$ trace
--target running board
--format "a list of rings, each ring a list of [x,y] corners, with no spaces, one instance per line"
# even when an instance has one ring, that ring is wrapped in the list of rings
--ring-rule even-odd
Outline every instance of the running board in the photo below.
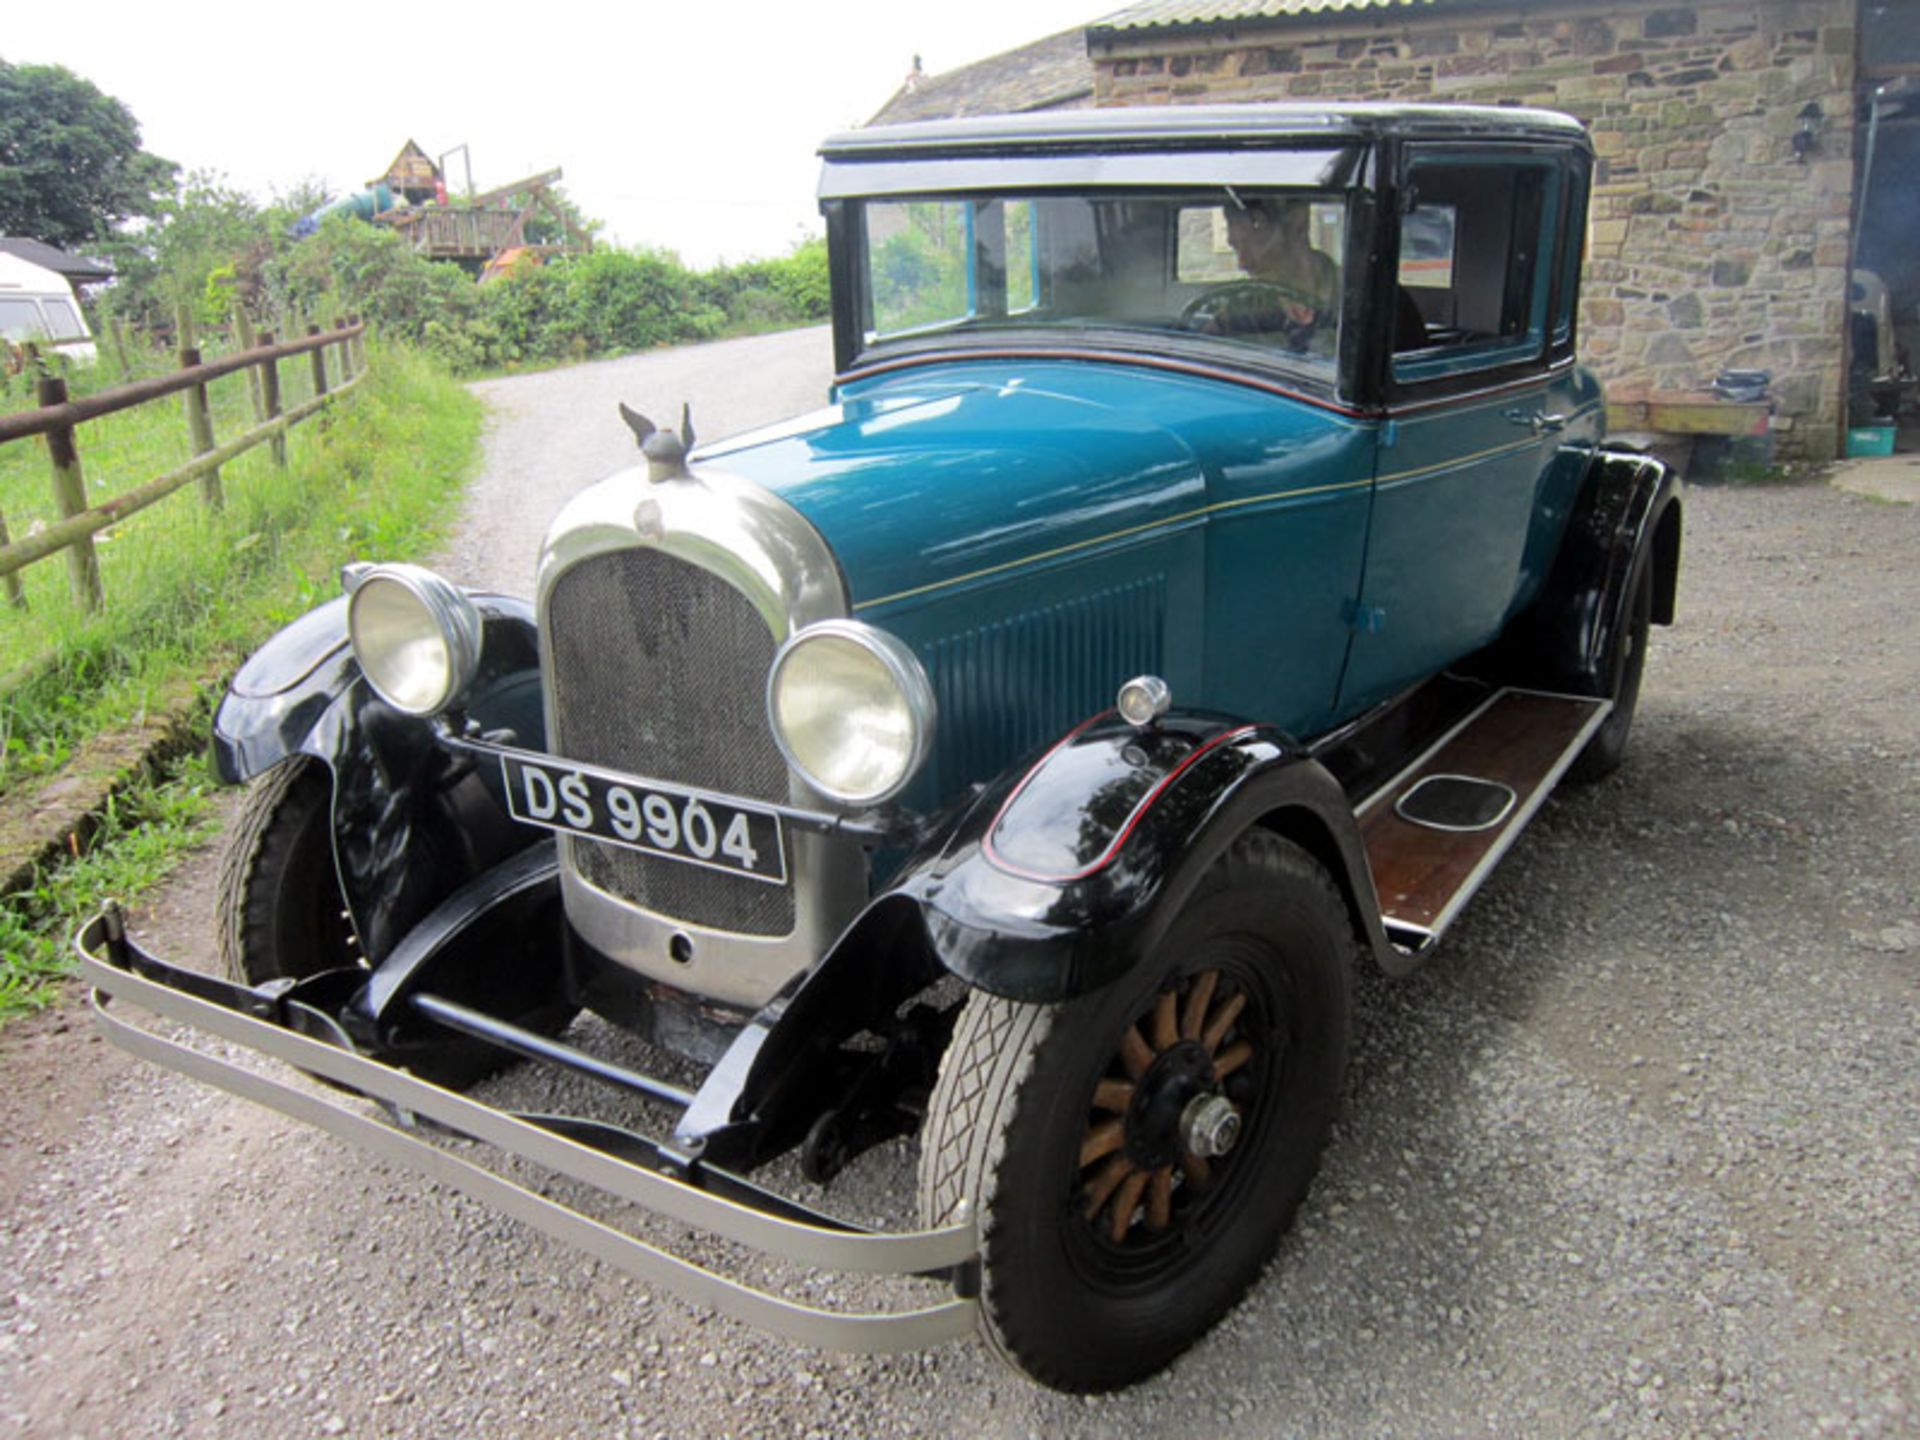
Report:
[[[1415,955],[1433,946],[1486,879],[1613,707],[1607,700],[1505,688],[1470,713],[1409,766],[1361,804],[1356,811],[1389,941]]]

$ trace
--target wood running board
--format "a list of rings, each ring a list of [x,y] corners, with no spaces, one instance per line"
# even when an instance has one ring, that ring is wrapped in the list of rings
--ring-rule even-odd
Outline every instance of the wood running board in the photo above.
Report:
[[[1360,805],[1356,812],[1389,939],[1401,949],[1417,954],[1435,943],[1492,871],[1612,707],[1609,700],[1502,689],[1456,725],[1406,769]],[[1406,819],[1398,808],[1409,794],[1432,777],[1463,777],[1509,788],[1513,794],[1503,816],[1481,828],[1443,828]]]

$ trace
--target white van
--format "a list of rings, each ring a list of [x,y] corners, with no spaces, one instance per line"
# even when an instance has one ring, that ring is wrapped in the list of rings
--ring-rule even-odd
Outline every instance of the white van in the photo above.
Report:
[[[93,363],[98,357],[93,337],[72,286],[61,274],[0,251],[0,338],[15,345],[32,340],[46,353],[64,354],[79,363]]]

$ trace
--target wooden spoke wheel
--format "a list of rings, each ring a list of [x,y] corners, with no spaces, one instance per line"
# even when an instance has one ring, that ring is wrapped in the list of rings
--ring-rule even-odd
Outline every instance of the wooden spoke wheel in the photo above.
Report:
[[[1081,1172],[1080,1213],[1098,1235],[1117,1246],[1163,1234],[1192,1215],[1216,1187],[1216,1170],[1231,1164],[1249,1104],[1258,1093],[1258,1068],[1247,1069],[1274,1028],[1257,1000],[1253,1014],[1246,1013],[1253,991],[1243,986],[1221,986],[1222,971],[1216,967],[1166,984],[1149,1012],[1126,1029],[1104,1076],[1096,1082],[1088,1123],[1077,1154]]]
[[[922,1138],[920,1189],[923,1220],[943,1225],[969,1205],[982,1229],[982,1296],[989,1342],[1035,1379],[1064,1390],[1108,1390],[1152,1374],[1199,1338],[1243,1294],[1272,1254],[1314,1175],[1338,1097],[1347,1048],[1350,978],[1357,947],[1345,901],[1323,868],[1295,845],[1258,830],[1242,837],[1209,869],[1153,954],[1128,976],[1058,1005],[1025,1005],[981,992],[970,996],[945,1056]]]

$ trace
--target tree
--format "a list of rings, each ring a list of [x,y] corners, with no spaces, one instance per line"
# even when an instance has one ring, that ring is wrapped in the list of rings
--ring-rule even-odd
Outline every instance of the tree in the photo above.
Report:
[[[176,166],[141,149],[139,127],[128,107],[62,66],[12,65],[0,59],[0,232],[62,245],[82,244],[99,238],[120,221],[156,214],[161,198],[170,192]]]

